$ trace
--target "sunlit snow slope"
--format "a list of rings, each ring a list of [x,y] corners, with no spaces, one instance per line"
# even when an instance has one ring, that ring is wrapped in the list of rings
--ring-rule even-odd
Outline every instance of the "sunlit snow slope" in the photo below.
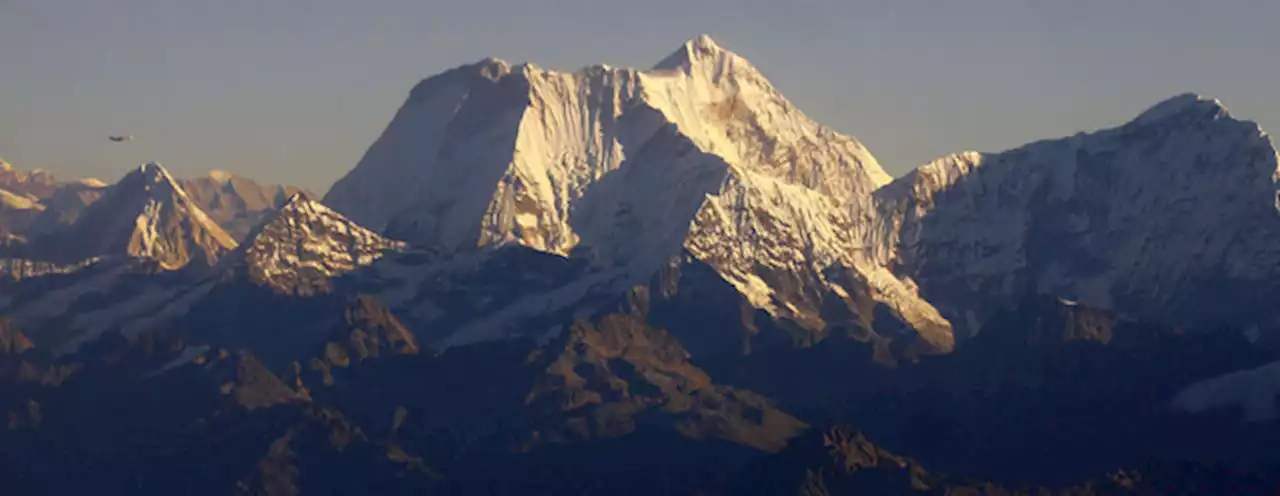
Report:
[[[867,238],[856,225],[869,223],[870,194],[891,180],[862,143],[813,122],[775,90],[753,65],[704,36],[689,41],[649,71],[592,66],[570,74],[489,59],[423,80],[355,169],[335,184],[323,202],[362,225],[420,246],[455,254],[485,247],[514,245],[563,256],[586,256],[599,266],[624,271],[632,282],[643,280],[673,257],[685,252],[710,265],[757,306],[777,316],[813,323],[814,305],[799,300],[799,293],[825,292],[835,283],[818,279],[810,289],[771,287],[778,274],[801,270],[821,274],[833,266],[856,270],[877,290],[869,292],[907,322],[920,322],[933,348],[950,349],[950,326],[914,290],[880,267],[867,263]]]
[[[882,221],[877,236],[877,258],[917,281],[925,297],[953,316],[952,322],[968,321],[957,314],[1005,304],[1027,293],[1047,293],[1126,313],[1136,318],[1185,326],[1238,327],[1271,322],[1277,315],[1272,298],[1280,286],[1280,216],[1277,197],[1278,155],[1268,136],[1253,122],[1234,119],[1218,100],[1185,93],[1161,103],[1121,127],[1034,143],[998,154],[961,153],[932,162],[877,192]]]

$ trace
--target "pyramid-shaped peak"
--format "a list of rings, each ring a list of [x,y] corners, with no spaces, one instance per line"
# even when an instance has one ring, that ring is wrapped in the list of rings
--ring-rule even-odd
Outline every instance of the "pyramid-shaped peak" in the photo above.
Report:
[[[13,166],[2,158],[0,158],[0,171],[11,171],[14,169]]]
[[[309,294],[328,291],[331,278],[370,264],[381,257],[388,251],[398,251],[405,247],[403,243],[388,239],[359,225],[320,203],[312,200],[304,193],[295,193],[282,203],[278,210],[255,227],[246,240],[226,262],[226,266],[236,270],[244,270],[252,283],[269,287],[275,291],[291,294]]]
[[[290,236],[300,235],[299,228],[308,232],[302,233],[308,237],[314,234],[305,224],[312,223],[319,225],[326,225],[330,229],[317,229],[316,233],[330,233],[341,231],[353,234],[356,238],[373,240],[376,245],[395,245],[397,242],[383,238],[379,235],[363,227],[319,202],[312,199],[309,194],[300,191],[289,195],[279,206],[276,212],[262,221],[250,238],[257,243],[263,235],[278,235],[282,231],[290,232]]]
[[[654,66],[654,69],[661,70],[688,68],[705,62],[717,62],[726,59],[736,59],[746,62],[732,52],[722,47],[707,34],[702,34],[685,42],[681,47]]]
[[[1167,99],[1153,106],[1138,116],[1134,122],[1139,123],[1155,123],[1181,116],[1194,116],[1208,118],[1224,117],[1229,115],[1228,110],[1222,102],[1215,98],[1194,93],[1183,93]]]
[[[300,190],[292,193],[287,199],[286,203],[299,202],[306,202],[317,203],[320,201],[312,195],[314,194],[304,190]]]
[[[138,172],[143,175],[149,177],[164,177],[169,176],[168,171],[158,162],[147,162],[138,167]]]
[[[141,165],[129,172],[119,181],[118,186],[132,185],[136,185],[150,189],[152,185],[166,185],[175,190],[181,190],[176,181],[166,169],[159,162],[149,162]]]
[[[187,197],[185,191],[163,166],[155,162],[147,162],[130,171],[116,183],[113,187],[119,194],[143,196],[152,198]]]
[[[693,50],[701,52],[714,52],[723,50],[712,38],[709,34],[704,33],[686,42],[686,46]]]
[[[72,224],[45,234],[32,241],[29,256],[36,259],[70,263],[103,256],[145,259],[157,262],[164,270],[176,270],[196,261],[201,266],[211,266],[222,256],[236,247],[236,242],[191,200],[164,168],[157,163],[146,163],[131,170],[117,183],[105,189],[101,198],[89,205]]]
[[[277,197],[276,209],[280,211],[292,211],[302,209],[316,211],[332,211],[322,204],[308,192],[304,191],[296,191],[286,196],[282,195]]]

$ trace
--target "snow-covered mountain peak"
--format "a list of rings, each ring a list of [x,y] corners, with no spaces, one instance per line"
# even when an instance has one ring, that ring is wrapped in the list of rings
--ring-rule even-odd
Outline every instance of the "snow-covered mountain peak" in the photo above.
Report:
[[[117,187],[124,189],[138,189],[148,195],[159,198],[169,195],[187,196],[178,183],[162,165],[156,162],[150,162],[141,165],[126,175],[117,183]]]
[[[715,62],[736,58],[735,62],[746,64],[746,61],[732,52],[723,48],[718,44],[707,34],[703,34],[687,41],[676,50],[654,66],[654,70],[666,70],[683,69],[687,70],[700,63]]]
[[[363,228],[329,208],[313,200],[304,192],[295,192],[284,200],[275,215],[269,217],[265,224],[270,224],[286,218],[291,218],[297,220],[301,219],[309,221],[325,218],[356,228]]]
[[[30,194],[42,199],[51,195],[59,188],[59,183],[55,177],[46,171],[39,169],[28,171],[21,170],[6,162],[0,161],[0,186],[18,194]]]
[[[152,182],[159,182],[165,179],[172,179],[170,173],[158,162],[150,162],[139,165],[137,172]]]
[[[601,180],[652,143],[654,137],[689,141],[691,146],[722,158],[729,165],[768,175],[845,200],[867,196],[891,179],[861,142],[825,128],[806,117],[744,59],[716,45],[708,36],[689,41],[656,70],[644,71],[597,66],[571,73],[545,70],[531,64],[515,67],[494,58],[459,67],[420,82],[378,141],[373,144],[356,168],[336,183],[323,201],[362,225],[414,242],[428,241],[452,250],[511,241],[544,251],[566,254],[579,240],[569,221],[577,201],[607,183]],[[682,71],[662,70],[661,66],[685,64]],[[676,133],[657,133],[667,124],[675,127]]]
[[[388,251],[402,250],[406,247],[403,243],[386,238],[360,226],[340,214],[317,202],[310,200],[302,193],[295,193],[272,215],[250,233],[248,240],[225,262],[245,271],[254,283],[266,285],[278,291],[290,293],[307,293],[327,289],[330,278],[372,263]]]
[[[305,208],[299,204],[309,203],[315,203],[315,201],[308,193],[301,191],[297,191],[286,197],[282,201],[279,206],[279,209],[284,210],[296,208]]]
[[[901,274],[920,282],[923,295],[947,311],[971,311],[1012,301],[1029,293],[1044,293],[1075,300],[1094,307],[1121,311],[1143,319],[1170,319],[1184,326],[1250,324],[1273,317],[1236,311],[1244,302],[1259,301],[1245,308],[1267,308],[1266,295],[1280,294],[1280,249],[1280,218],[1277,195],[1280,160],[1274,147],[1256,123],[1232,118],[1219,100],[1186,93],[1160,103],[1123,126],[1033,143],[1000,153],[955,155],[933,162],[876,193],[881,231],[872,235],[891,248],[880,251],[879,261],[899,267]]]
[[[892,180],[865,146],[855,138],[835,132],[810,119],[783,95],[747,59],[721,47],[705,35],[689,41],[649,71],[640,74],[641,96],[648,105],[660,112],[700,148],[723,157],[731,164],[775,177],[843,199],[863,198]]]
[[[1165,100],[1153,106],[1134,119],[1133,124],[1150,124],[1164,122],[1177,119],[1213,119],[1225,117],[1229,117],[1229,112],[1225,105],[1218,99],[1193,93],[1183,93]]]
[[[218,258],[236,247],[236,242],[188,197],[186,192],[161,164],[152,162],[144,164],[123,178],[107,192],[107,197],[94,204],[78,224],[93,222],[96,217],[105,226],[118,226],[108,236],[124,235],[123,226],[131,224],[126,252],[131,256],[159,260],[167,269],[179,268],[196,259],[211,267]]]
[[[488,61],[461,67],[421,82],[356,167],[336,183],[323,200],[326,205],[383,234],[450,255],[509,245],[567,257],[572,253],[590,253],[594,266],[628,284],[645,281],[667,261],[688,251],[739,289],[753,304],[780,317],[806,320],[818,332],[823,326],[809,297],[841,284],[821,278],[823,271],[838,266],[861,274],[855,278],[875,289],[842,289],[884,303],[933,340],[936,348],[945,348],[950,327],[905,284],[859,260],[862,245],[852,229],[870,216],[853,208],[891,180],[864,145],[810,120],[744,59],[716,45],[709,37],[698,37],[651,71],[592,66],[571,73]],[[742,253],[724,254],[721,248],[743,246]]]
[[[163,167],[154,162],[133,169],[114,185],[105,188],[100,199],[87,206],[70,225],[52,228],[31,243],[28,256],[67,263],[105,256],[145,259],[157,262],[164,269],[175,270],[196,261],[205,266],[213,266],[220,257],[234,248],[237,244],[192,201]]]
[[[512,72],[513,65],[504,60],[488,57],[476,62],[459,66],[421,80],[410,92],[409,103],[415,103],[438,98],[443,94],[448,94],[461,91],[466,92],[472,86],[483,80],[493,82]]]
[[[709,34],[705,33],[689,40],[686,45],[697,51],[711,51],[722,50],[717,43],[713,40]]]

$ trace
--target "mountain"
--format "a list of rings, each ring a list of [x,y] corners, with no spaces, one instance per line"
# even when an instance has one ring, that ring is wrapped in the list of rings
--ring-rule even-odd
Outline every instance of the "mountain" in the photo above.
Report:
[[[225,265],[245,270],[251,282],[289,293],[307,293],[323,289],[331,278],[372,263],[386,253],[405,249],[404,243],[393,241],[364,228],[300,193],[295,193],[252,230],[243,245],[234,252]]]
[[[301,194],[295,194],[253,229],[245,242],[222,257],[212,269],[159,284],[155,278],[131,284],[147,288],[122,297],[101,299],[81,310],[80,322],[91,321],[99,333],[113,328],[131,339],[153,332],[180,331],[203,343],[235,349],[251,349],[258,357],[276,367],[300,358],[300,353],[322,343],[335,320],[340,320],[345,302],[366,293],[360,287],[346,281],[350,272],[368,270],[368,266],[388,254],[404,250],[404,245],[364,229]]]
[[[1276,352],[1251,344],[1245,334],[1232,332],[1191,332],[1171,326],[1122,318],[1109,311],[1044,295],[1028,297],[991,315],[978,335],[962,340],[951,354],[921,357],[918,362],[884,362],[855,340],[830,339],[806,349],[769,348],[731,362],[697,362],[719,380],[760,393],[812,424],[848,423],[886,447],[908,454],[933,469],[995,481],[1063,485],[1121,467],[1134,467],[1150,459],[1237,465],[1280,463],[1279,453],[1266,447],[1280,439],[1280,424],[1260,419],[1231,400],[1249,400],[1248,407],[1265,405],[1263,373],[1236,381],[1256,388],[1225,388],[1219,384],[1188,385],[1274,362]],[[712,327],[700,321],[692,321],[689,332]]]
[[[117,331],[132,339],[152,331],[180,329],[216,343],[244,344],[245,340],[296,357],[297,347],[313,340],[306,334],[331,317],[332,307],[362,292],[357,286],[333,287],[346,273],[366,267],[386,254],[404,250],[404,245],[366,230],[299,193],[289,198],[256,227],[243,245],[236,245],[194,205],[158,166],[147,166],[130,174],[90,208],[71,226],[14,249],[19,258],[0,261],[11,280],[0,279],[0,288],[10,296],[0,297],[0,315],[10,315],[24,327],[38,330],[32,338],[49,349],[67,353],[107,332]],[[126,200],[153,199],[139,214],[139,226],[154,225],[158,219],[164,235],[154,246],[175,247],[188,253],[218,254],[218,259],[194,258],[182,269],[144,251],[104,252],[82,261],[70,262],[86,252],[50,261],[21,258],[26,250],[68,246],[77,236],[113,225],[125,225],[116,218],[121,211],[137,205]],[[113,232],[120,239],[150,239],[132,230]],[[278,327],[291,326],[296,339],[285,338]],[[153,174],[153,182],[139,183],[136,174]],[[276,357],[265,349],[253,349],[266,360]],[[245,311],[259,307],[259,313]]]
[[[24,481],[11,494],[58,494],[84,492],[103,494],[171,494],[174,490],[187,494],[295,494],[300,489],[308,491],[338,491],[348,494],[371,491],[414,492],[409,485],[426,481],[420,459],[416,463],[401,451],[393,458],[384,439],[371,439],[334,408],[318,404],[246,351],[207,349],[192,354],[184,342],[157,336],[132,342],[114,333],[75,354],[52,360],[34,349],[0,357],[0,366],[19,361],[20,376],[1,376],[0,407],[9,417],[0,444],[0,479]],[[65,477],[72,470],[80,477]]]
[[[4,189],[0,189],[0,233],[11,234],[24,231],[31,222],[46,208],[39,203],[39,199],[28,195],[19,195]]]
[[[0,409],[9,420],[0,443],[0,485],[21,493],[236,494],[914,494],[1269,494],[1280,464],[1273,272],[1278,159],[1266,135],[1210,98],[1177,96],[1117,128],[1035,143],[1003,153],[955,153],[891,181],[863,144],[811,121],[776,91],[753,65],[704,36],[691,40],[647,71],[595,65],[569,74],[489,58],[421,81],[358,165],[319,202],[285,187],[257,185],[224,173],[178,182],[156,163],[137,168],[115,185],[62,185],[46,196],[10,191],[10,210],[40,210],[0,244]],[[235,238],[218,223],[245,229]]]
[[[21,232],[25,236],[33,239],[49,233],[61,230],[75,223],[88,207],[100,199],[110,187],[99,182],[89,181],[80,181],[61,184],[51,195],[41,201],[40,206],[40,211]]]
[[[1018,495],[1079,496],[1139,494],[1270,494],[1279,489],[1273,479],[1262,473],[1221,466],[1169,463],[1148,463],[1138,468],[1118,470],[1082,483],[1055,487],[1003,484],[957,477],[930,472],[916,460],[896,455],[871,442],[864,433],[845,425],[837,425],[806,434],[783,452],[753,464],[736,483],[735,494],[822,496],[849,494],[908,494],[1013,496]]]
[[[820,309],[831,304],[853,306],[850,295],[861,295],[867,307],[881,306],[909,326],[896,338],[919,342],[922,351],[944,352],[953,346],[950,324],[910,286],[871,261],[855,226],[870,222],[870,194],[890,179],[862,143],[813,122],[775,90],[753,65],[704,36],[689,41],[648,71],[594,66],[569,74],[489,58],[422,81],[357,166],[332,187],[323,202],[362,225],[448,257],[513,247],[588,261],[592,269],[561,288],[580,295],[556,300],[572,304],[585,290],[615,292],[646,281],[661,268],[685,257],[711,267],[758,308],[816,337],[837,325],[867,325],[870,316],[844,323],[823,321]],[[469,334],[509,335],[489,328]],[[446,341],[451,344],[477,339],[463,335]],[[826,276],[837,272],[854,274],[837,280]]]
[[[880,215],[881,260],[920,286],[921,294],[958,325],[980,321],[987,310],[1030,294],[1045,293],[1116,311],[1144,320],[1166,322],[1198,329],[1272,327],[1280,322],[1271,302],[1279,294],[1280,218],[1277,188],[1280,172],[1275,146],[1256,123],[1235,119],[1218,100],[1187,94],[1162,102],[1120,127],[1027,145],[1000,154],[960,153],[923,166],[875,193]]]
[[[212,219],[216,222],[234,239],[238,241],[244,240],[251,230],[285,200],[297,193],[303,193],[310,197],[314,195],[299,188],[289,186],[261,184],[244,177],[219,170],[213,170],[204,177],[181,179],[177,182],[193,201]]]
[[[18,170],[12,165],[0,158],[0,188],[8,191],[19,196],[30,196],[39,199],[48,197],[56,190],[59,184],[52,174],[46,171],[38,169],[27,172]]]
[[[154,309],[197,281],[237,246],[234,241],[197,207],[160,164],[144,164],[125,175],[118,183],[105,188],[63,188],[48,200],[50,205],[26,232],[30,238],[10,246],[0,259],[0,313],[13,319],[20,327],[37,330],[29,336],[39,345],[55,353],[69,353],[132,320],[148,317]]]
[[[204,176],[176,180],[178,184],[191,200],[235,240],[242,240],[250,230],[283,201],[298,192],[315,195],[293,186],[262,184],[241,176],[218,170],[214,170]],[[13,196],[35,200],[36,209],[50,211],[34,224],[35,233],[21,233],[28,237],[69,224],[90,204],[97,200],[108,185],[97,179],[89,178],[72,181],[62,181],[42,170],[27,172],[18,171],[11,165],[0,159],[0,190]],[[0,217],[0,229],[10,226],[9,231],[16,232],[26,229],[29,222],[8,222]]]
[[[569,74],[489,59],[452,70],[419,83],[388,127],[352,172],[336,182],[324,201],[361,224],[381,231],[422,197],[429,198],[418,232],[444,235],[442,243],[455,247],[517,239],[525,245],[565,253],[577,242],[569,210],[608,174],[645,148],[687,139],[687,148],[716,155],[727,163],[842,198],[868,193],[891,180],[861,143],[812,122],[775,90],[750,63],[704,36],[689,41],[650,71],[594,66]],[[519,214],[547,216],[540,224],[527,225]],[[658,132],[672,125],[680,128],[679,136]],[[636,168],[658,167],[637,163]]]
[[[351,301],[343,321],[360,328],[335,331],[310,364],[276,372],[250,352],[204,347],[159,335],[131,342],[113,334],[74,355],[52,362],[24,344],[0,355],[0,365],[17,361],[21,375],[1,375],[0,408],[8,413],[7,435],[0,438],[0,480],[23,480],[15,494],[80,492],[91,488],[97,494],[214,494],[381,493],[514,494],[534,488],[556,494],[660,494],[664,493],[743,494],[1270,494],[1276,479],[1265,472],[1195,463],[1144,463],[1055,488],[981,480],[932,472],[919,462],[886,449],[855,428],[839,425],[794,431],[795,421],[747,392],[715,384],[668,335],[625,316],[645,311],[641,293],[627,306],[589,319],[556,343],[536,349],[510,340],[455,348],[438,355],[418,354],[396,338],[401,327],[371,298]],[[769,440],[772,432],[785,433],[786,443],[763,452],[718,441],[724,437]],[[0,322],[0,336],[21,335]],[[1192,431],[1179,443],[1195,443]]]
[[[123,257],[156,261],[162,269],[174,270],[192,263],[212,267],[221,256],[234,249],[236,243],[195,204],[161,165],[150,163],[138,167],[104,192],[102,198],[90,205],[66,228],[45,234],[31,241],[31,245],[22,251],[18,258],[38,259],[68,263],[104,256]]]
[[[804,425],[750,392],[715,384],[687,360],[687,353],[664,332],[625,319],[626,310],[583,323],[562,340],[542,348],[512,341],[456,348],[442,354],[419,354],[402,325],[373,298],[363,297],[330,307],[333,327],[315,333],[324,341],[294,350],[314,354],[278,369],[246,350],[201,346],[174,333],[153,333],[131,341],[111,332],[75,353],[52,360],[29,348],[18,352],[27,374],[11,378],[0,391],[0,408],[9,412],[9,431],[0,440],[0,480],[29,472],[19,494],[75,491],[90,487],[102,494],[162,494],[179,487],[192,494],[221,494],[238,487],[258,488],[262,494],[292,494],[299,489],[326,492],[340,488],[344,494],[374,494],[390,486],[406,492],[466,493],[482,486],[505,493],[524,487],[546,487],[576,493],[597,488],[648,494],[681,479],[686,488],[708,480],[693,467],[728,467],[763,451],[776,451]],[[79,465],[81,478],[55,476]],[[119,400],[105,409],[87,407],[110,398]]]
[[[527,400],[531,407],[572,415],[570,422],[558,423],[540,435],[548,440],[620,435],[632,432],[646,410],[657,410],[675,417],[677,429],[688,436],[722,438],[765,451],[777,451],[807,427],[799,420],[775,408],[769,400],[754,393],[712,383],[710,376],[690,361],[691,355],[670,333],[647,322],[648,292],[641,290],[630,294],[629,301],[619,309],[576,321],[564,336],[547,347],[548,359],[533,362],[545,368],[545,377],[539,380]]]
[[[66,206],[65,198],[67,190],[82,191],[105,187],[104,183],[95,179],[86,179],[69,182],[58,181],[52,174],[39,169],[28,172],[20,171],[0,158],[0,233],[6,233],[25,238],[31,237],[30,228],[48,223],[53,218],[61,216],[62,208],[49,209],[51,203],[55,206]]]

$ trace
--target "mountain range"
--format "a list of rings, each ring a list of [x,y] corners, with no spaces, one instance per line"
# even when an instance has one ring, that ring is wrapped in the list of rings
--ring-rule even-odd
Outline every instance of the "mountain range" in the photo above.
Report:
[[[0,477],[23,494],[323,493],[564,494],[1273,494],[1280,455],[1275,403],[1280,255],[1280,155],[1258,124],[1234,118],[1220,101],[1192,94],[1173,96],[1120,126],[993,153],[962,152],[932,161],[894,180],[860,141],[812,121],[745,59],[700,35],[645,71],[599,65],[568,73],[488,58],[422,80],[360,161],[323,196],[214,171],[204,178],[176,179],[159,163],[142,164],[111,185],[94,180],[62,182],[47,173],[0,169],[0,408],[8,413]]]
[[[94,178],[64,181],[43,170],[22,171],[0,158],[0,196],[4,210],[0,212],[0,233],[32,235],[70,225],[87,206],[97,201],[108,188],[108,184]],[[259,184],[249,179],[220,170],[215,170],[202,177],[175,180],[182,190],[203,212],[235,239],[241,239],[273,209],[295,193],[314,194],[293,186]]]

